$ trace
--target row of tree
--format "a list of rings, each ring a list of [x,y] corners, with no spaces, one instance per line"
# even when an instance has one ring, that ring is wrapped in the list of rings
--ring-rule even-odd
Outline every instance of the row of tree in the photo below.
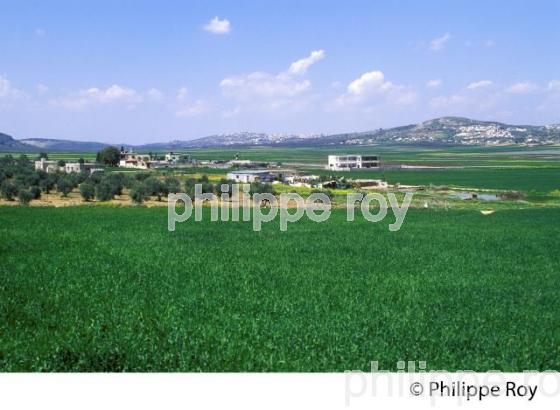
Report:
[[[200,184],[202,193],[212,193],[221,198],[223,191],[222,186],[228,186],[226,191],[231,195],[235,182],[225,179],[212,183],[205,175],[197,179],[189,178],[182,184],[177,178],[170,176],[162,178],[148,172],[127,173],[113,172],[88,174],[84,172],[67,174],[61,172],[49,173],[39,170],[35,170],[30,160],[24,155],[14,158],[11,154],[0,158],[0,196],[8,201],[18,199],[22,204],[26,204],[35,199],[40,199],[42,194],[48,194],[55,190],[66,198],[71,191],[78,188],[83,201],[108,201],[123,194],[123,189],[127,189],[129,195],[134,202],[141,203],[153,196],[159,200],[171,193],[185,192],[194,199],[195,193],[195,185]],[[268,192],[276,195],[272,185],[255,182],[250,185],[250,194]]]

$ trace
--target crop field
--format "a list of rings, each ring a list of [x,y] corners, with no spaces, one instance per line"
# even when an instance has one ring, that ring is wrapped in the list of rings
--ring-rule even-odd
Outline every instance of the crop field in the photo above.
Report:
[[[230,160],[237,156],[241,159],[260,161],[275,161],[285,163],[304,163],[325,164],[328,154],[346,154],[379,155],[386,164],[405,163],[415,165],[431,166],[506,167],[557,167],[560,160],[560,146],[517,147],[513,146],[486,147],[465,146],[433,147],[398,146],[381,146],[289,147],[249,147],[215,148],[180,150],[180,152],[190,154],[194,158],[200,160]],[[78,153],[66,152],[49,153],[49,158],[60,160],[75,161],[81,157],[87,160],[95,160],[95,152],[82,152]],[[0,156],[9,154],[17,156],[21,153],[0,153]],[[30,158],[37,154],[27,152]],[[152,152],[162,155],[166,152]]]
[[[469,187],[485,189],[506,190],[516,190],[529,192],[546,193],[556,190],[560,190],[560,167],[554,168],[467,168],[430,170],[394,169],[371,171],[364,170],[351,172],[343,171],[336,172],[324,170],[308,170],[316,174],[345,176],[351,178],[376,178],[383,179],[392,184],[396,183],[414,185],[443,185],[459,187]]]
[[[390,233],[387,226],[393,219],[376,224],[360,219],[347,223],[344,210],[334,210],[330,220],[319,224],[304,219],[280,233],[276,221],[265,224],[261,232],[252,232],[250,222],[189,222],[178,224],[176,232],[168,232],[166,209],[137,207],[121,208],[83,206],[71,208],[0,207],[0,371],[319,371],[368,370],[371,361],[378,360],[382,369],[395,370],[397,360],[425,360],[429,370],[560,370],[560,258],[560,209],[505,210],[486,217],[475,211],[410,210],[400,231]]]

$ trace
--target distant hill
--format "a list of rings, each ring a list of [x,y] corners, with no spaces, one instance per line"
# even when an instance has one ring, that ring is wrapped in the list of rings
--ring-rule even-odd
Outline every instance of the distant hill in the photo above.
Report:
[[[261,145],[265,146],[269,145],[288,144],[296,144],[305,141],[313,140],[322,137],[318,134],[307,135],[305,134],[274,134],[246,132],[224,134],[214,135],[192,140],[182,141],[179,140],[166,143],[147,144],[137,147],[140,149],[150,149],[154,150],[169,149],[202,148],[236,146],[257,146]]]
[[[156,150],[164,150],[237,146],[312,146],[389,144],[408,145],[501,145],[524,144],[541,144],[560,143],[560,125],[537,126],[525,125],[512,125],[489,121],[480,121],[459,117],[443,117],[420,123],[385,129],[380,129],[364,132],[359,132],[328,135],[303,135],[252,133],[247,132],[232,134],[215,135],[187,141],[175,141],[168,143],[149,144],[137,147],[137,149]]]
[[[546,144],[560,143],[560,124],[542,126],[524,125],[512,125],[490,121],[481,121],[458,117],[443,117],[420,123],[385,129],[329,135],[313,134],[280,134],[245,132],[215,135],[189,140],[177,140],[161,143],[154,143],[127,147],[142,151],[167,151],[203,148],[258,146],[276,146],[295,147],[371,145],[375,144],[398,145],[480,145]],[[64,151],[75,152],[98,151],[109,145],[104,143],[35,138],[16,140],[5,134],[0,134],[0,151]]]
[[[480,121],[459,117],[443,117],[416,124],[386,129],[381,129],[369,132],[332,135],[325,138],[322,142],[329,141],[334,144],[355,145],[378,143],[397,144],[487,145],[520,144],[543,144],[560,142],[560,125],[541,126],[521,125],[510,125],[498,122],[486,121]]]
[[[31,150],[31,147],[15,139],[11,136],[0,132],[0,151],[27,151]]]
[[[95,142],[87,142],[40,138],[21,139],[20,141],[25,144],[31,146],[39,150],[50,151],[82,151],[86,152],[91,151],[98,151],[110,145],[110,144]]]

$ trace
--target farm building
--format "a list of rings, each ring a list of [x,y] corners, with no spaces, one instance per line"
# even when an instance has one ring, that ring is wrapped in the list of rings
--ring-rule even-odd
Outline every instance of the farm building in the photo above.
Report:
[[[245,183],[260,182],[269,182],[273,180],[273,175],[269,171],[265,170],[242,170],[244,171],[230,172],[227,175],[227,179],[237,182]]]
[[[170,165],[175,165],[180,163],[187,162],[190,160],[190,156],[187,154],[181,154],[172,152],[168,152],[165,156],[165,162],[166,162]]]
[[[352,169],[373,168],[379,168],[379,161],[378,156],[368,155],[328,155],[328,164],[326,169],[336,171],[348,171]]]
[[[248,160],[243,160],[235,159],[229,161],[229,165],[233,167],[258,168],[261,167],[267,167],[269,163],[265,162]]]
[[[81,171],[82,169],[81,164],[77,162],[73,163],[66,163],[64,166],[64,171],[67,173],[77,173]]]
[[[151,156],[147,154],[140,154],[129,151],[121,150],[121,154],[120,158],[119,167],[130,168],[135,168],[146,169],[150,168],[149,163],[151,160]]]
[[[41,160],[35,161],[35,170],[37,170],[44,171],[48,173],[51,172],[55,172],[59,170],[58,161],[48,160],[44,158],[39,159]]]
[[[289,175],[283,178],[283,182],[291,186],[300,187],[311,187],[319,180],[319,176],[313,175]]]
[[[388,183],[385,181],[378,179],[357,179],[352,181],[352,182],[356,187],[361,188],[379,188],[383,189],[388,188]]]
[[[92,163],[85,163],[81,164],[78,162],[72,162],[66,163],[62,166],[58,166],[59,161],[47,160],[43,158],[35,162],[35,169],[38,170],[44,171],[48,173],[55,172],[59,171],[67,173],[78,173],[84,171],[91,171],[96,165]]]

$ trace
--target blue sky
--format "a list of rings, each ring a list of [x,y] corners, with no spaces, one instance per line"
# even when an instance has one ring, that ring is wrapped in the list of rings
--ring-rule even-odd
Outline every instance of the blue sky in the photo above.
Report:
[[[239,1],[0,1],[0,130],[17,138],[38,137],[132,143],[193,138],[220,133],[255,131],[286,133],[329,133],[368,130],[417,122],[444,115],[456,115],[514,123],[543,124],[560,122],[560,2],[556,1]]]

